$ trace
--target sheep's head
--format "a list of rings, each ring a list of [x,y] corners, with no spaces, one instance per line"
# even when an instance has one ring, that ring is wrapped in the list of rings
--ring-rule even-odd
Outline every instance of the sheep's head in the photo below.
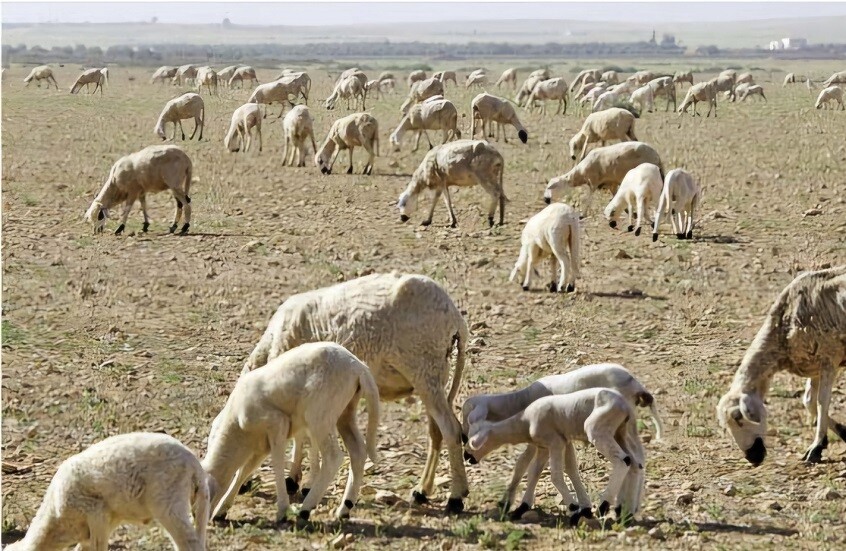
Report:
[[[325,108],[328,110],[333,110],[335,106],[335,99],[331,97],[325,100]]]
[[[410,219],[410,215],[416,210],[417,204],[417,195],[405,190],[400,196],[397,203],[400,213],[401,222],[406,222]]]
[[[605,208],[604,213],[605,218],[609,221],[609,226],[612,228],[616,228],[618,224],[620,213],[615,207],[615,202],[611,201]]]
[[[329,164],[331,153],[324,147],[315,153],[314,159],[315,165],[319,167],[322,174],[326,175],[331,174],[331,168]]]
[[[401,150],[400,141],[396,131],[395,131],[390,135],[389,139],[394,149],[394,151],[398,152]]]
[[[553,178],[549,181],[544,193],[544,200],[546,204],[550,204],[559,194],[571,186],[571,173],[569,172],[563,175]]]
[[[717,409],[718,417],[721,426],[728,429],[736,443],[744,453],[747,460],[754,466],[760,465],[766,457],[766,447],[764,441],[764,437],[766,430],[766,422],[767,410],[760,396],[756,394],[740,393],[730,391],[720,399]]]
[[[585,136],[579,131],[569,142],[569,147],[570,155],[572,160],[576,160],[576,151],[582,149],[584,145]]]
[[[473,433],[470,437],[468,443],[467,448],[464,453],[464,459],[471,464],[476,464],[498,447],[495,442],[490,439],[491,427],[491,423],[483,421],[473,426]]]
[[[461,408],[461,428],[462,440],[466,443],[469,436],[477,424],[485,420],[487,413],[487,407],[479,403],[479,397],[469,397],[463,404]]]
[[[162,120],[158,121],[154,130],[157,135],[164,141],[166,140],[166,134],[163,122],[161,121]]]
[[[108,214],[108,209],[103,207],[99,201],[94,201],[86,212],[85,216],[85,220],[94,225],[94,232],[99,233],[103,231]]]

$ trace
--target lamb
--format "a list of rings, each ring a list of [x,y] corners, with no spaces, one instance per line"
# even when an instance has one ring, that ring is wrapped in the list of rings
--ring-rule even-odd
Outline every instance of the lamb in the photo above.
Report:
[[[27,87],[34,79],[40,89],[40,80],[47,80],[47,88],[49,89],[51,83],[55,86],[58,91],[59,87],[54,76],[52,68],[46,65],[42,65],[32,69],[28,76],[23,79]]]
[[[729,391],[721,398],[717,410],[721,425],[727,428],[749,462],[756,467],[767,457],[764,436],[767,432],[767,410],[764,400],[775,372],[784,371],[809,379],[806,406],[809,413],[816,418],[815,439],[801,459],[807,463],[819,463],[828,444],[827,432],[831,422],[834,432],[846,442],[846,426],[829,418],[829,407],[833,388],[840,373],[846,365],[846,264],[833,268],[802,273],[786,286],[771,306],[759,331],[744,355]]]
[[[360,79],[353,75],[339,80],[331,95],[326,99],[325,104],[326,109],[330,110],[334,109],[336,103],[339,98],[346,98],[347,105],[347,109],[350,109],[350,100],[355,99],[355,108],[365,109],[366,97],[366,88],[365,90],[366,80],[363,84]]]
[[[661,440],[663,436],[663,424],[658,414],[652,394],[626,369],[622,365],[611,363],[604,363],[585,366],[563,374],[542,377],[523,389],[507,393],[473,396],[467,399],[462,406],[462,430],[465,435],[471,432],[471,426],[484,421],[491,422],[501,421],[519,413],[539,398],[554,395],[561,395],[592,388],[610,388],[620,393],[632,406],[649,407],[651,418],[655,426],[656,440]],[[507,510],[513,502],[519,482],[532,461],[532,470],[538,476],[545,465],[533,462],[537,449],[530,444],[518,460],[513,475],[501,502],[503,509]],[[518,508],[512,512],[512,518],[519,518],[530,509],[534,498],[534,483],[538,481],[536,476],[531,479],[526,491],[526,497]],[[467,458],[473,457],[468,453]]]
[[[569,142],[571,159],[576,160],[576,151],[581,150],[579,157],[580,162],[585,158],[587,147],[590,143],[601,142],[603,148],[609,140],[632,141],[637,141],[634,131],[634,127],[636,116],[628,110],[620,108],[612,108],[588,115],[581,129]]]
[[[337,120],[333,123],[325,140],[315,154],[315,163],[320,169],[323,174],[330,174],[335,161],[340,151],[348,149],[350,163],[347,174],[353,174],[353,151],[356,146],[363,146],[369,155],[368,160],[363,169],[363,174],[372,174],[373,164],[378,151],[379,141],[377,120],[368,113],[355,113]]]
[[[738,85],[744,83],[751,85],[755,84],[753,76],[749,72],[743,73],[738,76],[735,81],[735,85]]]
[[[677,71],[672,78],[674,84],[690,83],[688,84],[692,87],[694,83],[693,72],[689,70],[687,71]]]
[[[229,83],[232,77],[240,66],[238,65],[232,65],[224,68],[219,71],[217,71],[218,83],[225,87],[229,87],[231,85]]]
[[[101,95],[103,94],[103,84],[108,82],[108,69],[106,68],[101,69],[97,68],[93,68],[84,71],[77,79],[70,90],[70,94],[75,94],[84,86],[89,89],[90,84],[95,84],[94,92],[95,94],[99,88]]]
[[[242,89],[243,88],[245,80],[249,80],[251,87],[254,81],[257,85],[259,82],[257,78],[255,69],[250,66],[240,66],[233,73],[228,82],[228,87],[233,88],[236,81],[240,81]]]
[[[178,67],[170,66],[160,66],[154,73],[151,78],[150,83],[153,84],[156,82],[160,82],[163,84],[168,81],[171,81],[176,74]]]
[[[440,71],[433,74],[432,77],[441,81],[445,85],[447,81],[452,80],[453,84],[457,86],[457,79],[455,71]]]
[[[189,92],[167,102],[161,113],[154,129],[155,133],[163,140],[166,140],[166,136],[165,123],[173,123],[173,133],[172,140],[176,140],[176,128],[178,124],[182,136],[182,140],[185,140],[185,135],[181,120],[193,118],[195,122],[195,127],[189,139],[193,139],[199,128],[199,135],[198,140],[202,140],[202,136],[204,127],[204,116],[205,112],[203,98],[198,94]]]
[[[197,76],[197,67],[188,63],[178,68],[176,73],[172,80],[176,84],[181,86],[187,84],[191,84]]]
[[[589,93],[597,89],[604,91],[609,87],[609,83],[603,81],[601,82],[597,82],[583,83],[582,85],[576,93],[575,97],[580,99],[584,97]]]
[[[737,72],[734,70],[730,69],[726,69],[726,70],[721,71],[718,76],[718,77],[722,77],[724,76],[728,78],[734,83],[737,81]]]
[[[498,89],[505,84],[510,84],[516,91],[517,85],[517,68],[510,68],[503,71],[503,72],[495,84]]]
[[[413,70],[409,75],[407,80],[409,88],[416,82],[428,79],[427,78],[426,72],[422,70]]]
[[[649,81],[648,85],[651,89],[653,94],[653,99],[662,96],[666,97],[667,102],[665,108],[665,112],[669,110],[670,100],[673,104],[673,110],[675,111],[677,107],[676,100],[676,94],[675,83],[671,77],[668,76],[664,77],[660,77]]]
[[[169,230],[172,234],[176,229],[184,211],[185,221],[180,233],[186,234],[190,226],[191,212],[191,200],[188,194],[192,180],[192,162],[183,150],[173,145],[154,145],[120,158],[112,167],[103,187],[87,211],[84,218],[95,225],[95,233],[103,231],[111,207],[116,204],[125,203],[119,226],[115,232],[116,236],[123,232],[132,206],[136,199],[140,202],[144,217],[143,232],[148,231],[149,219],[146,206],[146,194],[170,190],[176,202],[175,220]]]
[[[210,94],[214,93],[217,94],[219,75],[210,67],[205,66],[198,68],[195,80],[197,93],[200,93],[202,86],[206,86]]]
[[[785,87],[789,84],[792,84],[796,82],[796,75],[793,73],[787,73],[784,79],[783,83],[783,87]]]
[[[236,109],[233,113],[228,131],[224,138],[224,145],[231,152],[238,152],[243,142],[243,150],[245,153],[249,150],[252,143],[252,131],[255,127],[259,145],[259,151],[262,151],[263,142],[261,133],[262,119],[261,109],[257,103],[247,103]]]
[[[714,94],[714,101],[716,104],[716,95],[721,92],[726,92],[726,96],[733,101],[735,100],[735,91],[736,79],[731,77],[731,75],[721,75],[708,82],[713,84],[715,93]],[[689,89],[688,96],[690,93]]]
[[[469,89],[472,86],[480,88],[486,85],[488,81],[486,73],[474,73],[469,75],[468,76],[465,85],[465,87]]]
[[[846,84],[846,71],[842,71],[833,73],[830,77],[823,82],[822,85],[825,89],[835,84]]]
[[[546,107],[545,100],[558,100],[558,105],[555,114],[562,113],[562,116],[566,114],[568,99],[568,89],[567,84],[563,78],[553,78],[536,84],[530,94],[527,103],[531,108],[536,100],[542,100],[541,109],[542,114],[546,114]]]
[[[580,100],[580,111],[582,106],[587,105],[592,106],[596,101],[607,90],[602,84],[604,83],[600,83],[589,90]]]
[[[214,485],[191,450],[172,437],[157,433],[129,433],[108,438],[65,460],[59,467],[49,485],[43,500],[24,538],[6,547],[7,551],[46,551],[63,549],[78,543],[82,549],[106,550],[111,531],[123,523],[146,524],[152,520],[158,521],[171,539],[174,549],[181,551],[204,551],[206,547],[206,529],[209,519],[209,497]]]
[[[208,451],[201,465],[216,482],[216,489],[211,498],[214,517],[222,516],[229,509],[240,487],[270,454],[276,480],[277,502],[276,522],[285,520],[289,503],[284,474],[288,438],[308,438],[319,447],[321,462],[313,465],[313,484],[299,511],[299,517],[306,520],[332,483],[343,461],[337,439],[339,431],[350,457],[350,473],[341,505],[336,512],[337,519],[347,518],[358,497],[362,482],[366,454],[375,462],[377,458],[376,446],[379,417],[379,393],[376,382],[368,367],[341,345],[331,342],[308,342],[290,349],[274,358],[261,368],[242,374],[222,410],[214,420],[209,437]],[[356,412],[360,396],[367,402],[368,422],[366,445],[356,425]]]
[[[582,209],[583,213],[587,213],[592,200],[593,193],[599,188],[607,188],[615,195],[623,179],[630,169],[644,163],[651,163],[659,166],[663,177],[663,170],[659,155],[652,147],[642,142],[634,141],[620,143],[598,148],[591,151],[573,168],[563,175],[551,179],[548,184],[544,193],[544,201],[548,204],[563,190],[571,187],[588,186],[588,196]]]
[[[301,94],[303,83],[292,77],[284,77],[283,79],[270,82],[256,87],[247,102],[268,105],[275,103],[281,104],[282,108],[277,118],[280,118],[284,113],[284,106],[286,101],[291,107],[295,106],[290,96],[296,98]],[[264,118],[268,115],[265,111]]]
[[[494,96],[485,92],[478,95],[471,101],[471,108],[473,115],[471,127],[471,139],[476,133],[476,121],[480,119],[482,135],[485,136],[485,128],[488,124],[488,136],[493,137],[492,123],[497,123],[497,141],[501,132],[507,144],[507,135],[502,126],[507,124],[513,126],[518,132],[518,137],[523,144],[527,143],[528,137],[527,131],[520,121],[512,105],[507,99]]]
[[[628,215],[628,232],[635,231],[635,237],[640,235],[643,218],[645,213],[654,211],[662,191],[663,185],[663,180],[660,167],[650,163],[644,163],[630,170],[623,179],[617,192],[604,210],[604,214],[611,228],[616,228],[619,218],[624,207]],[[632,225],[632,215],[634,211],[635,206],[637,210],[637,217],[636,224]]]
[[[478,185],[491,196],[488,212],[488,224],[493,227],[494,217],[498,203],[500,212],[499,221],[500,226],[504,223],[504,205],[507,200],[503,188],[504,158],[489,142],[478,140],[459,140],[435,147],[429,151],[413,174],[410,182],[398,200],[401,222],[408,222],[410,214],[416,210],[418,195],[425,190],[432,190],[434,193],[428,215],[421,225],[426,226],[431,224],[436,202],[442,193],[450,215],[451,227],[457,227],[457,219],[452,208],[449,186],[470,187]]]
[[[829,102],[833,101],[840,105],[841,110],[846,110],[843,100],[844,94],[843,89],[835,85],[826,88],[821,91],[815,104],[815,109],[821,109],[824,105],[827,110],[829,107]],[[836,110],[836,104],[834,108]]]
[[[693,111],[692,116],[698,116],[697,105],[700,102],[708,102],[709,108],[708,112],[706,116],[710,116],[712,108],[716,119],[717,113],[717,104],[716,97],[717,93],[715,84],[712,80],[698,83],[690,87],[685,98],[676,111],[680,114],[686,112],[690,105],[693,104]]]
[[[738,86],[736,91],[741,101],[745,101],[747,97],[751,96],[756,95],[760,96],[765,101],[767,101],[762,85],[749,85],[744,83],[744,84]]]
[[[527,492],[522,509],[527,510],[533,501],[534,485],[548,457],[552,482],[561,495],[571,513],[570,522],[574,526],[582,516],[592,517],[591,501],[579,477],[574,441],[591,442],[598,452],[612,463],[608,486],[602,494],[598,514],[604,517],[615,503],[618,516],[637,514],[639,509],[644,480],[645,451],[637,431],[636,413],[629,401],[618,391],[608,388],[589,388],[565,394],[541,397],[528,405],[526,409],[502,421],[494,422],[482,421],[474,426],[469,439],[470,460],[477,462],[496,449],[507,444],[528,443],[538,449],[533,462],[536,468],[530,472]],[[576,493],[575,499],[569,490],[563,476],[564,471],[569,476]]]
[[[291,109],[283,120],[283,131],[285,138],[285,146],[283,156],[283,165],[304,167],[306,156],[306,138],[311,140],[313,150],[318,151],[314,140],[313,119],[307,106],[299,105]],[[297,159],[296,164],[294,164],[295,154]]]
[[[437,283],[426,276],[394,273],[373,274],[291,297],[282,304],[272,318],[265,333],[245,364],[245,371],[259,368],[283,352],[305,342],[330,341],[342,343],[368,366],[379,388],[380,399],[386,401],[398,400],[416,393],[424,404],[429,418],[430,444],[421,482],[412,493],[417,503],[426,502],[432,494],[441,445],[445,441],[449,454],[451,485],[447,511],[453,513],[463,511],[463,497],[467,495],[467,481],[463,463],[460,425],[451,407],[460,385],[469,334],[465,321],[447,292]],[[443,391],[449,377],[449,358],[452,348],[458,349],[455,370],[448,394]]]
[[[602,74],[599,80],[605,82],[609,84],[619,84],[619,76],[617,72],[618,71],[610,70],[603,73]]]
[[[434,96],[444,96],[444,84],[439,80],[434,78],[430,78],[414,83],[410,90],[408,97],[403,103],[400,108],[402,114],[406,115],[413,104],[422,102]]]
[[[400,150],[400,143],[403,133],[409,130],[414,130],[416,135],[415,145],[412,151],[417,151],[421,135],[425,135],[431,150],[433,146],[425,130],[443,130],[443,144],[452,139],[460,139],[461,133],[458,127],[458,114],[455,105],[441,96],[435,96],[420,104],[414,105],[404,117],[391,135],[390,140],[396,152]]]
[[[554,273],[549,288],[550,292],[574,292],[580,264],[580,236],[579,213],[568,205],[561,203],[553,203],[544,208],[541,212],[529,219],[522,233],[520,254],[508,280],[513,282],[518,275],[525,274],[522,285],[523,291],[529,291],[531,284],[531,277],[539,263],[548,256]],[[558,276],[556,282],[556,271]]]
[[[652,238],[653,242],[657,241],[662,214],[669,213],[673,229],[678,239],[692,239],[693,220],[695,211],[701,199],[701,190],[700,186],[690,173],[682,169],[672,169],[666,176],[656,212]]]
[[[648,84],[639,88],[632,93],[630,100],[633,106],[639,107],[640,112],[646,111],[650,113],[654,110],[654,96],[652,88]]]
[[[364,88],[366,93],[370,94],[376,99],[381,99],[381,82],[375,79],[367,82]]]

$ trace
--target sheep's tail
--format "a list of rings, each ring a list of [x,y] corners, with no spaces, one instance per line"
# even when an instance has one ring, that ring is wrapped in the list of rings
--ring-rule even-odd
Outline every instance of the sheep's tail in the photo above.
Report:
[[[364,367],[359,374],[359,385],[364,399],[367,405],[368,417],[366,439],[366,445],[367,453],[372,462],[376,463],[378,459],[378,454],[377,447],[380,410],[380,399],[378,387],[369,368]]]
[[[196,465],[193,477],[193,483],[197,489],[193,505],[194,521],[199,548],[206,549],[207,526],[210,520],[210,500],[212,492],[211,485],[216,485],[215,479],[208,475],[200,464]]]
[[[658,413],[653,395],[647,391],[644,390],[635,397],[635,402],[638,407],[648,407],[650,411],[650,416],[652,421],[655,426],[656,436],[655,440],[662,440],[664,430],[662,421]]]
[[[466,348],[469,337],[469,332],[466,323],[458,312],[460,323],[457,331],[453,337],[453,341],[456,343],[457,355],[455,368],[451,386],[448,395],[448,403],[452,405],[457,395],[459,389],[466,360]]]

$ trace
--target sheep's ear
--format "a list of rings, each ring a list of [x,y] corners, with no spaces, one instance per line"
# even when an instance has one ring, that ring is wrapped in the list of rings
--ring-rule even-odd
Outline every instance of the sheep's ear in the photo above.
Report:
[[[470,438],[469,445],[472,450],[479,450],[486,442],[488,438],[489,434],[489,430],[485,429]]]
[[[755,424],[760,424],[764,418],[766,413],[764,405],[759,397],[749,394],[742,394],[740,401],[740,411],[743,417],[748,421]]]
[[[472,425],[484,420],[486,413],[484,408],[478,407],[474,407],[467,416],[468,424]]]

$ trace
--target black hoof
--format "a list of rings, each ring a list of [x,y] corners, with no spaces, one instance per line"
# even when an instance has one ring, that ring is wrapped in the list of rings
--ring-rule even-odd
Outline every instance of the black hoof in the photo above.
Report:
[[[169,228],[169,233],[174,233],[178,226],[175,224]]]
[[[500,510],[507,511],[509,510],[511,506],[511,502],[502,501],[498,501],[497,504]]]
[[[653,242],[657,242],[658,238],[658,234],[657,233],[653,233],[652,236],[652,240]]]
[[[464,506],[463,499],[459,497],[455,498],[448,498],[447,505],[445,511],[446,515],[455,515],[459,514],[464,511]]]
[[[355,504],[350,500],[345,500],[344,503],[345,507],[349,510],[353,509]]]
[[[840,438],[844,441],[846,441],[846,425],[841,424],[839,423],[835,423],[833,429],[834,431],[838,436]]]
[[[494,220],[493,217],[488,217],[489,227],[491,227],[492,228],[494,224]]]
[[[683,240],[685,238],[685,234],[683,233],[677,233],[676,236],[678,240]]]
[[[523,287],[522,285],[522,290],[525,291],[529,291],[529,286],[525,285]]]
[[[530,510],[530,506],[527,503],[523,502],[513,511],[509,515],[510,520],[519,520],[524,514]]]
[[[557,284],[556,282],[551,282],[548,288],[550,292],[554,293],[557,292],[558,289]]]
[[[292,495],[296,494],[299,489],[299,484],[290,477],[286,477],[285,481],[286,487],[286,491],[288,495]]]
[[[120,235],[124,230],[126,225],[122,224],[120,225],[119,225],[115,232],[115,235]]]
[[[415,503],[419,505],[427,504],[429,503],[429,499],[426,495],[419,491],[415,490],[412,493],[412,497]]]
[[[619,520],[621,518],[622,514],[622,506],[620,505],[618,505],[614,508],[615,518]]]
[[[579,510],[580,508],[579,504],[575,503],[570,503],[568,506],[568,510],[571,512],[575,512]]]
[[[609,223],[609,226],[612,228],[616,228],[617,224],[617,221],[613,220],[612,219]]]
[[[571,293],[575,291],[575,287],[572,283],[567,286],[566,291],[567,293]]]
[[[189,230],[190,224],[186,223],[186,225],[185,223],[180,231],[180,233],[183,235],[187,234]]]
[[[409,218],[407,215],[401,215],[400,220],[401,218],[401,222],[405,223],[406,222],[410,219]]]
[[[824,447],[821,445],[810,448],[803,456],[803,461],[810,464],[816,464],[822,462],[822,454]]]
[[[641,228],[637,228],[635,231],[635,236],[638,237],[640,236],[641,232]]]
[[[353,168],[351,167],[349,167],[347,171],[347,174],[353,174]]]
[[[633,225],[629,225],[627,228],[628,233],[629,232],[632,232],[634,230],[634,226]]]
[[[518,136],[522,143],[526,144],[528,139],[528,135],[525,130],[521,130],[518,132]]]
[[[457,222],[453,222],[450,224],[450,228],[454,229],[457,228]]]
[[[310,491],[310,488],[304,487],[301,490],[301,494],[303,498],[307,497]]]
[[[610,509],[610,505],[608,501],[603,501],[600,505],[598,509],[598,513],[600,517],[605,517]]]
[[[149,222],[144,222],[142,226],[142,232],[146,233],[147,231],[148,233],[149,226]]]
[[[569,526],[573,527],[577,526],[580,518],[581,518],[581,513],[577,512],[570,515],[569,516],[569,522],[568,520]]]
[[[694,237],[693,236],[692,230],[691,230],[687,232],[686,239],[690,240]]]
[[[212,520],[216,522],[226,522],[226,514],[225,512],[223,513],[218,515],[214,517],[213,518]]]
[[[584,508],[582,508],[580,512],[580,516],[589,519],[593,518],[593,512],[590,506]]]
[[[308,521],[310,517],[310,511],[306,510],[301,510],[298,515],[299,518],[305,521]]]
[[[421,222],[421,226],[428,227],[433,222],[430,220],[425,220]]]

